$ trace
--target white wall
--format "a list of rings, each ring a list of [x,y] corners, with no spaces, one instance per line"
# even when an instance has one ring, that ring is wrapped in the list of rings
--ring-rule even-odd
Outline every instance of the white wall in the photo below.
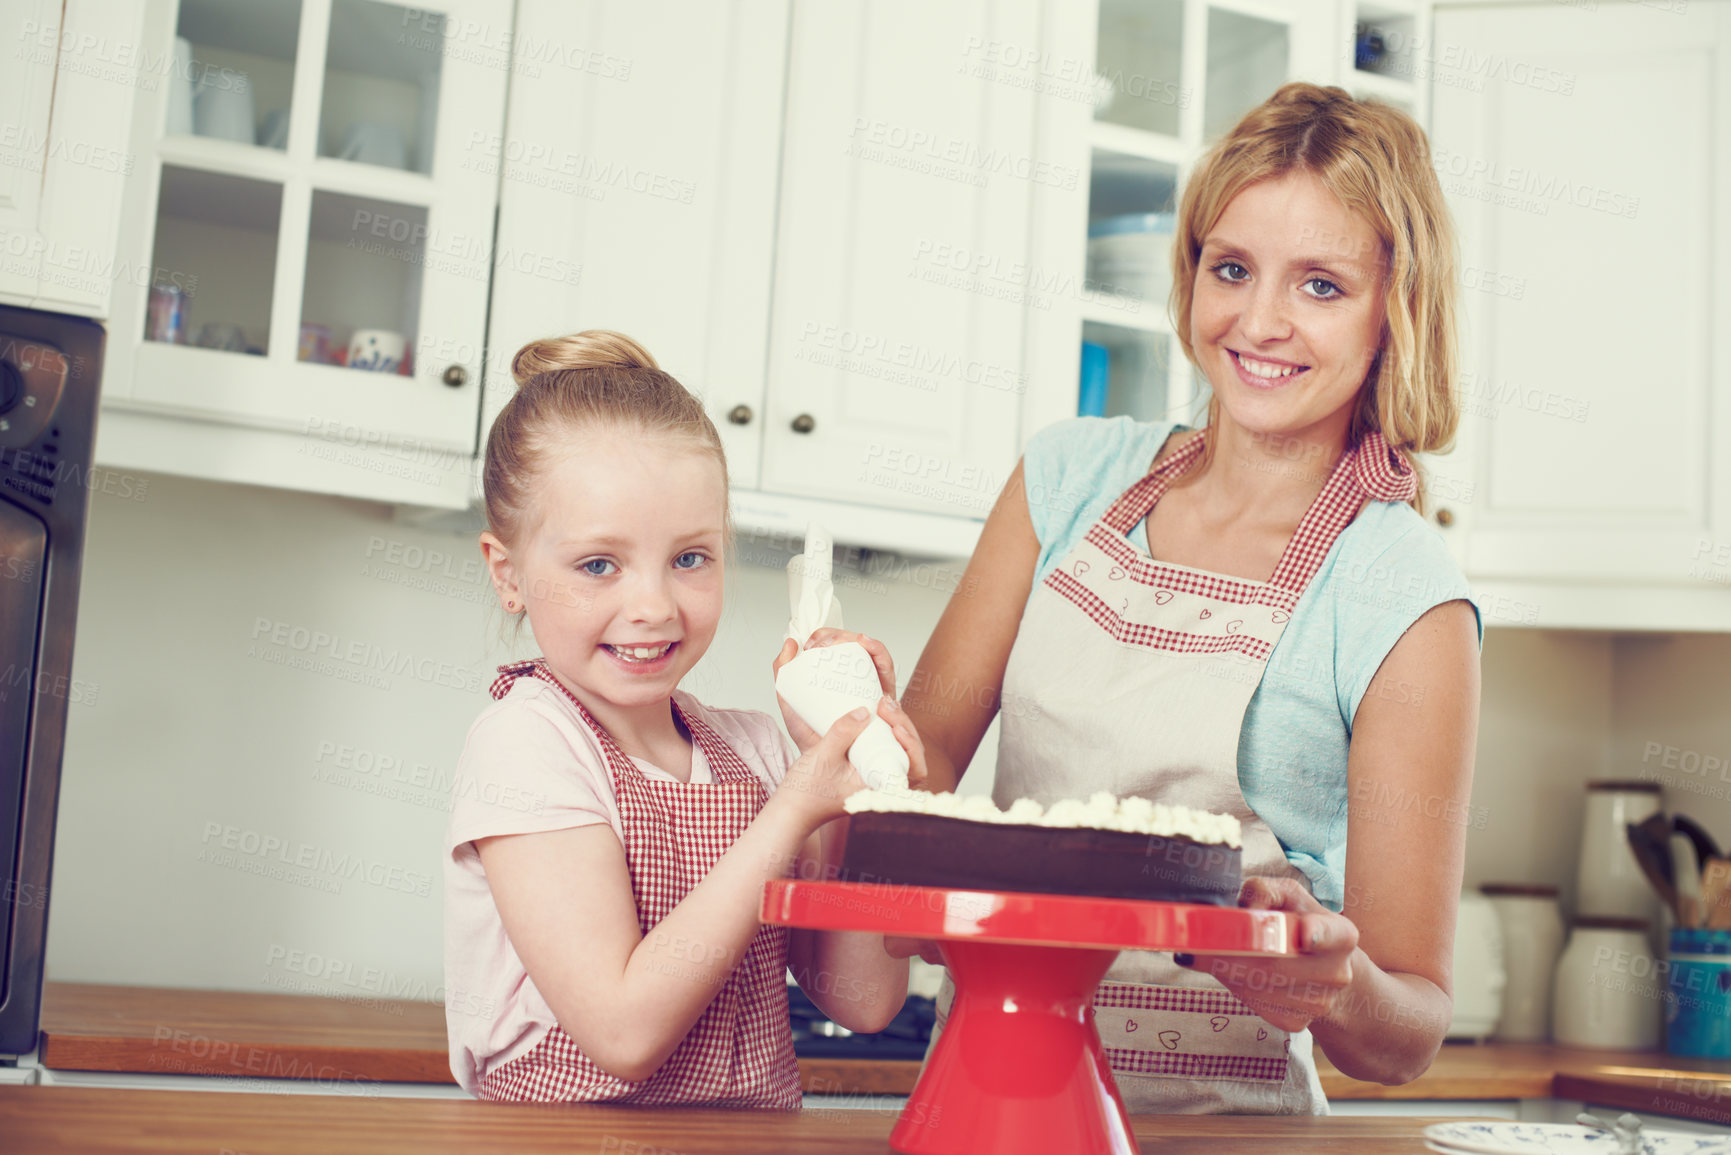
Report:
[[[78,701],[70,710],[51,909],[48,973],[53,980],[246,989],[302,989],[435,997],[441,974],[440,847],[453,766],[497,664],[537,653],[527,629],[515,649],[480,568],[476,539],[400,525],[387,507],[340,499],[152,475],[141,501],[93,494],[74,670]],[[744,540],[717,640],[685,685],[709,704],[776,710],[769,666],[787,625],[785,551]],[[885,640],[906,680],[956,578],[954,569],[929,565],[876,575],[841,574],[837,587],[850,625]],[[291,952],[310,952],[351,966],[316,983],[288,969]],[[325,865],[283,880],[240,869],[294,862],[303,851]],[[313,632],[330,636],[319,669],[293,668],[267,658],[305,658]],[[365,768],[327,782],[344,748],[366,752]],[[230,827],[248,849],[277,838],[284,850],[218,853]],[[413,660],[415,672],[369,672],[368,655]],[[968,786],[988,789],[993,736]],[[278,625],[301,634],[298,646],[269,644]],[[342,876],[345,856],[379,881]]]
[[[441,963],[440,846],[451,770],[496,664],[536,652],[527,633],[513,649],[481,574],[473,538],[400,525],[382,505],[152,475],[142,500],[93,495],[51,909],[48,974],[56,980],[437,997]],[[1484,645],[1484,697],[1466,879],[1572,883],[1585,779],[1636,770],[1646,741],[1731,754],[1731,722],[1723,708],[1731,638],[1615,639],[1602,635],[1493,629]],[[775,710],[768,667],[786,625],[785,552],[747,540],[731,577],[723,628],[686,685],[711,704]],[[851,625],[886,640],[905,680],[946,601],[954,570],[930,566],[882,575],[846,574],[838,587]],[[334,636],[322,668],[309,671],[265,660],[301,652],[268,643],[276,625]],[[345,657],[352,652],[412,656],[420,672],[384,673],[385,688],[344,679],[368,672]],[[296,858],[303,848],[326,865],[289,880],[249,873],[236,866]],[[1727,807],[1685,792],[1683,777],[1668,792],[1731,841]],[[211,858],[231,826],[239,836],[280,839],[284,852]],[[323,780],[343,746],[370,753],[370,769],[349,771],[351,785]],[[988,789],[996,734],[989,734],[966,786]],[[288,968],[292,951],[347,965],[312,977]],[[329,872],[346,857],[359,859],[379,882]],[[391,889],[430,877],[425,895]]]
[[[1480,728],[1464,881],[1469,888],[1489,881],[1560,884],[1565,908],[1571,903],[1584,803],[1584,781],[1609,775],[1614,657],[1610,638],[1602,634],[1500,628],[1487,631],[1483,650]]]
[[[1731,850],[1731,637],[1721,635],[1620,636],[1615,643],[1615,702],[1612,767],[1616,777],[1645,778],[1661,782],[1667,811],[1684,814],[1703,824],[1716,838],[1722,850]]]

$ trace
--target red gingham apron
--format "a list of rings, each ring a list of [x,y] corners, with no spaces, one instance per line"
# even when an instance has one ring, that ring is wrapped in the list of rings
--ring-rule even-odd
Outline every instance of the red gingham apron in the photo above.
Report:
[[[792,1043],[786,982],[786,928],[764,926],[704,1013],[664,1064],[646,1080],[632,1084],[607,1074],[586,1057],[557,1023],[536,1047],[483,1077],[478,1092],[483,1099],[549,1102],[602,1100],[643,1105],[688,1104],[794,1110],[801,1106],[800,1080]],[[763,783],[706,723],[673,703],[675,713],[701,749],[713,773],[713,784],[669,782],[648,778],[539,659],[503,666],[490,691],[495,699],[503,697],[517,677],[534,676],[559,688],[605,750],[623,828],[623,841],[642,932],[646,937],[711,869],[758,813],[768,797]]]
[[[1408,501],[1416,490],[1415,474],[1376,432],[1341,457],[1292,537],[1269,582],[1255,582],[1155,561],[1129,535],[1141,525],[1172,480],[1194,462],[1203,448],[1203,433],[1187,434],[1160,466],[1127,489],[1030,596],[1005,672],[1003,700],[1027,706],[1004,709],[993,798],[1001,808],[1023,796],[1045,804],[1102,791],[1235,815],[1243,823],[1243,874],[1307,880],[1289,863],[1274,833],[1249,809],[1239,788],[1237,754],[1244,714],[1293,609],[1336,538],[1368,500]],[[1095,1021],[1125,1104],[1132,1113],[1327,1113],[1308,1030],[1290,1036],[1266,1023],[1211,976],[1176,966],[1169,953],[1124,952],[1095,993]]]

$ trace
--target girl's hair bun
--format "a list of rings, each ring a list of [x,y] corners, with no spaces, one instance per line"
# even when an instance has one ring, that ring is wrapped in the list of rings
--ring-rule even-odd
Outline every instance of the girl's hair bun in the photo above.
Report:
[[[519,387],[538,374],[568,370],[613,368],[624,369],[660,369],[655,360],[638,342],[623,334],[611,330],[593,329],[570,335],[536,340],[524,345],[514,357],[511,368],[513,377]]]

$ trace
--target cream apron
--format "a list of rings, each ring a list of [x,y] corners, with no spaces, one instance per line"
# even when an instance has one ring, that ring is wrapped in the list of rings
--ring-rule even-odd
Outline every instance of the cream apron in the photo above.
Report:
[[[1288,862],[1276,835],[1248,807],[1238,786],[1237,752],[1245,711],[1296,603],[1340,532],[1368,499],[1409,500],[1417,484],[1409,466],[1374,432],[1343,454],[1295,533],[1269,582],[1249,581],[1155,561],[1130,538],[1171,482],[1202,452],[1203,433],[1188,434],[1158,468],[1127,489],[1029,597],[1006,669],[1002,699],[1017,706],[1004,709],[993,799],[1001,808],[1024,796],[1045,804],[1102,791],[1231,814],[1243,823],[1243,875],[1309,880]],[[1327,1114],[1308,1030],[1290,1035],[1266,1023],[1209,975],[1176,966],[1170,953],[1123,952],[1095,993],[1095,1021],[1126,1107],[1133,1113]],[[938,1003],[940,1027],[953,991],[947,979]]]

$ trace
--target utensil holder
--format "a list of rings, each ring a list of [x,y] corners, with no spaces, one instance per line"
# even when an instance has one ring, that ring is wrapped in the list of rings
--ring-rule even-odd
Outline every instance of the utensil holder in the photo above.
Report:
[[[1731,931],[1678,927],[1670,931],[1666,997],[1666,1050],[1671,1055],[1731,1060]]]

